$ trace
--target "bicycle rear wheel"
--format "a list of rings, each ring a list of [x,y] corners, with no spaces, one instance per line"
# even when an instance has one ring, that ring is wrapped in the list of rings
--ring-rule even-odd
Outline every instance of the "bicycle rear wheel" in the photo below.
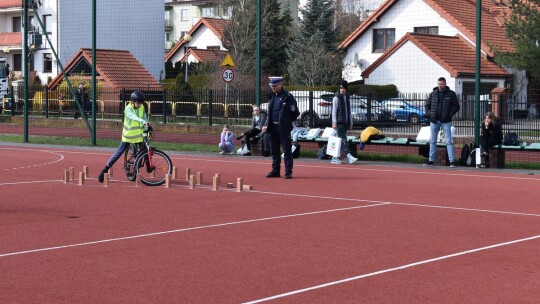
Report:
[[[124,170],[129,181],[135,181],[136,177],[136,172],[134,168],[134,165],[136,157],[137,150],[135,145],[134,144],[130,144],[128,149],[124,152]]]
[[[155,149],[151,149],[152,153],[150,155],[151,159],[148,159],[148,153],[140,153],[135,161],[135,168],[136,172],[140,174],[142,183],[149,186],[158,186],[164,184],[166,175],[172,173],[172,162],[168,155],[162,151]]]

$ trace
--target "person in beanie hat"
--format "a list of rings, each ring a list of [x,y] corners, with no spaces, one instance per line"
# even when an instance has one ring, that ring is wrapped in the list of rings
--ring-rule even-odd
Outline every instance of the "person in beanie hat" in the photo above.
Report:
[[[336,94],[332,101],[332,128],[337,131],[337,136],[342,139],[341,150],[346,153],[349,164],[354,164],[358,159],[351,154],[347,143],[347,130],[352,130],[353,126],[353,121],[351,115],[350,97],[347,92],[348,90],[348,84],[346,80],[342,80],[339,90]],[[342,164],[340,157],[332,157],[331,162],[333,164]]]

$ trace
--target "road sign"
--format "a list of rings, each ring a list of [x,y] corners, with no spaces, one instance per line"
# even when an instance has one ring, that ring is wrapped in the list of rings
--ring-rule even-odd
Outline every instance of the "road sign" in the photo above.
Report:
[[[227,54],[226,56],[221,63],[221,67],[227,67],[234,68],[235,66],[235,65],[230,54]]]
[[[222,73],[222,77],[225,82],[228,83],[232,81],[233,81],[234,77],[234,70],[232,69],[226,68],[228,69],[224,69]]]

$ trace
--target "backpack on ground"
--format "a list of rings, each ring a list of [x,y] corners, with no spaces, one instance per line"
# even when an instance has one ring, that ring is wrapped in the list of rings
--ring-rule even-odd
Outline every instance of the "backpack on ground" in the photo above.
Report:
[[[461,154],[460,164],[463,166],[473,167],[476,166],[476,145],[473,143],[468,143],[470,144],[465,144],[462,149]]]
[[[324,159],[328,159],[332,158],[330,156],[326,154],[326,151],[327,145],[323,145],[317,152],[317,158],[322,160]]]

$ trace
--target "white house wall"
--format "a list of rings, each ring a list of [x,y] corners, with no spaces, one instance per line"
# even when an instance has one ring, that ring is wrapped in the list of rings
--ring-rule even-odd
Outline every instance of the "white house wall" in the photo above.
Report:
[[[413,32],[415,27],[438,26],[440,35],[453,36],[460,32],[444,19],[422,0],[400,0],[382,16],[379,21],[365,31],[363,35],[356,40],[347,50],[344,62],[344,68],[343,77],[349,81],[356,81],[362,79],[361,72],[379,58],[384,53],[376,53],[372,52],[373,29],[395,28],[395,42],[402,38],[407,32]],[[354,64],[355,54],[363,63],[361,68],[358,63]]]
[[[97,48],[104,49],[129,50],[137,60],[142,63],[149,72],[157,79],[164,68],[164,0],[132,0],[128,1],[97,1]],[[58,0],[58,26],[59,46],[57,50],[62,63],[67,63],[76,53],[81,48],[92,48],[92,1],[86,0]]]
[[[448,71],[447,71],[434,60],[419,49],[416,45],[411,42],[406,42],[391,56],[380,65],[364,80],[366,84],[379,85],[396,84],[397,88],[400,93],[415,93],[430,92],[437,84],[438,77],[445,77],[449,86],[455,90],[455,78],[451,77]]]
[[[217,37],[215,33],[206,26],[207,25],[202,24],[192,35],[192,40],[186,44],[190,47],[192,46],[198,49],[206,49],[210,46],[219,46],[221,50],[226,50],[222,44],[221,40]],[[184,51],[183,47],[172,56],[170,60],[174,63],[178,62],[184,55]],[[194,56],[189,56],[188,61],[191,62],[195,60]]]

